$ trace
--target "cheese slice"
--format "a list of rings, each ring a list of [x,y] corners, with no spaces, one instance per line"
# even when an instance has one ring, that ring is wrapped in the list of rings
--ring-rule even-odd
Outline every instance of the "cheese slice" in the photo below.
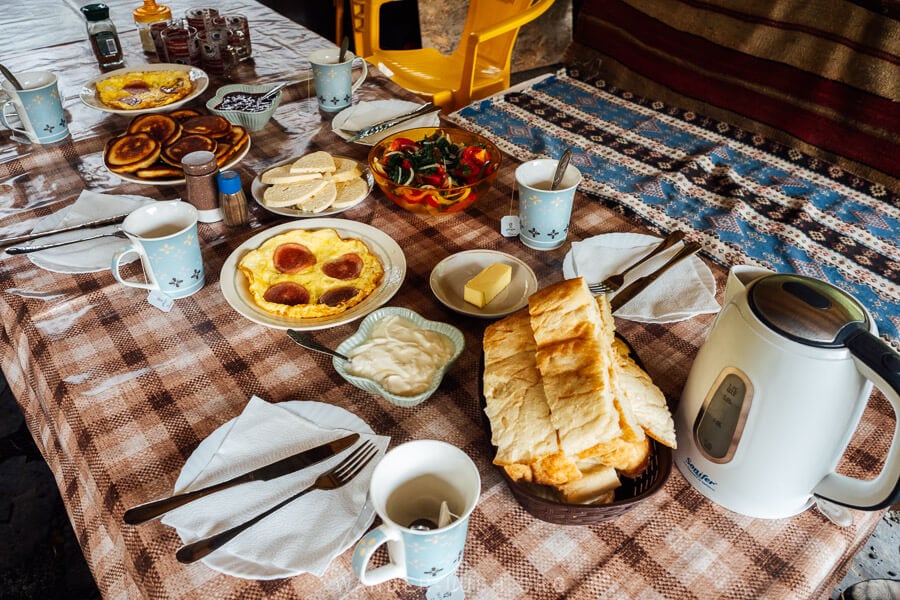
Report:
[[[502,263],[495,263],[486,267],[478,274],[466,283],[464,289],[464,300],[478,307],[482,308],[492,300],[500,292],[510,284],[512,271],[509,265]]]

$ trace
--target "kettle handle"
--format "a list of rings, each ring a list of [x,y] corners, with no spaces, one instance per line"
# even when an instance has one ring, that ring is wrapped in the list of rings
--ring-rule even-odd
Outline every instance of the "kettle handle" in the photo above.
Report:
[[[813,490],[813,495],[847,506],[869,510],[881,509],[900,500],[900,356],[884,342],[858,324],[848,332],[843,342],[850,351],[858,370],[873,383],[887,398],[892,405],[895,417],[895,427],[891,446],[880,474],[874,479],[865,481],[833,473],[828,474]]]

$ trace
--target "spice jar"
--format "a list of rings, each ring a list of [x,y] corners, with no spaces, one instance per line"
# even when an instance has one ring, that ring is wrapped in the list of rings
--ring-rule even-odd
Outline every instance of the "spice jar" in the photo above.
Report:
[[[218,205],[216,176],[218,172],[218,168],[215,155],[208,151],[196,151],[187,154],[182,159],[181,164],[186,177],[186,200],[198,210],[198,221],[205,223],[209,223],[221,221],[223,217]]]
[[[95,55],[101,68],[106,69],[122,66],[124,62],[122,50],[115,26],[109,17],[109,8],[106,4],[99,3],[82,6],[81,10],[86,19],[87,32]]]
[[[143,0],[143,5],[137,8],[133,12],[133,18],[139,34],[143,51],[148,54],[153,54],[157,53],[157,49],[151,34],[151,25],[156,22],[172,20],[172,10],[167,6],[158,4],[153,0]]]
[[[228,170],[219,173],[217,179],[219,194],[219,207],[226,225],[232,227],[246,225],[249,221],[249,215],[246,197],[244,193],[239,175],[236,171]]]

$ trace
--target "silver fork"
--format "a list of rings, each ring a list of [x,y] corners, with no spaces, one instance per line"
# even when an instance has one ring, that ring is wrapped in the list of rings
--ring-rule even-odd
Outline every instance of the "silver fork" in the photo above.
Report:
[[[245,530],[302,496],[314,490],[333,490],[341,487],[349,482],[363,470],[377,453],[377,449],[373,443],[367,440],[337,465],[317,478],[314,484],[261,513],[248,521],[211,536],[181,547],[176,553],[176,557],[180,563],[191,563],[204,557],[225,544]]]
[[[676,230],[672,232],[663,240],[650,252],[638,261],[619,273],[610,276],[598,283],[592,283],[587,286],[593,295],[597,295],[602,293],[609,294],[618,290],[623,284],[625,275],[651,258],[655,256],[679,242],[684,238],[684,232]]]

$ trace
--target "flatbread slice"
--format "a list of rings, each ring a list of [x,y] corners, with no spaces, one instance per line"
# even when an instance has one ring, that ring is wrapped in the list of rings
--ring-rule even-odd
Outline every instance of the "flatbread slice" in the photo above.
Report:
[[[266,206],[278,208],[291,207],[299,204],[324,188],[328,182],[324,178],[310,181],[286,184],[277,184],[270,187],[265,190],[263,196],[263,201]]]

